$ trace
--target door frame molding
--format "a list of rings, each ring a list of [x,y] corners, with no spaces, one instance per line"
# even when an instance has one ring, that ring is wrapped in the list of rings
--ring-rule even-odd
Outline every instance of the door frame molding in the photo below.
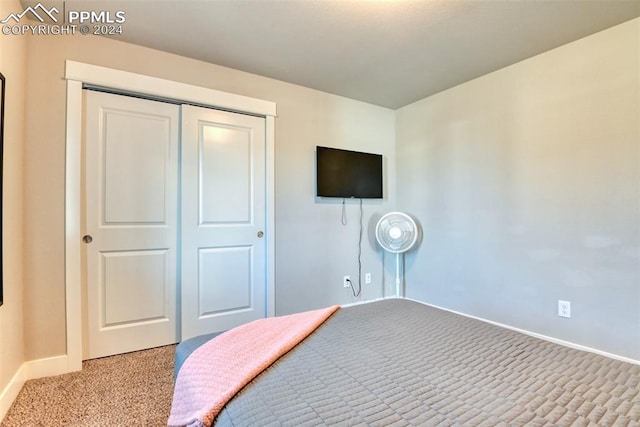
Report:
[[[266,161],[265,181],[266,189],[266,273],[266,312],[268,317],[275,316],[275,191],[275,128],[276,106],[273,102],[162,79],[154,77],[67,60],[65,64],[66,98],[65,229],[65,283],[67,372],[82,370],[82,309],[81,286],[81,173],[82,161],[81,157],[83,100],[82,91],[84,85],[103,87],[118,92],[159,98],[265,117]]]

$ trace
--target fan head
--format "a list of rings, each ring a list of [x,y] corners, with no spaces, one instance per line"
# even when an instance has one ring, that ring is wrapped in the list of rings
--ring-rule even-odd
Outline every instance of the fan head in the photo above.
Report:
[[[390,212],[381,217],[376,226],[375,232],[377,241],[383,249],[393,253],[402,253],[411,249],[416,243],[418,239],[418,229],[414,220],[407,214],[400,212]]]

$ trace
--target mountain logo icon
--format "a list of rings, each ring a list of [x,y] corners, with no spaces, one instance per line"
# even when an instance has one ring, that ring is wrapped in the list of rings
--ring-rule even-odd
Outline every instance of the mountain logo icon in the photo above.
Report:
[[[5,24],[12,20],[16,23],[19,23],[23,17],[27,15],[35,18],[42,23],[44,23],[47,16],[50,19],[56,24],[58,20],[54,13],[57,15],[59,11],[55,6],[50,9],[48,9],[40,3],[36,4],[38,5],[26,7],[22,12],[17,14],[13,13],[9,14],[6,18],[0,21],[1,24]]]

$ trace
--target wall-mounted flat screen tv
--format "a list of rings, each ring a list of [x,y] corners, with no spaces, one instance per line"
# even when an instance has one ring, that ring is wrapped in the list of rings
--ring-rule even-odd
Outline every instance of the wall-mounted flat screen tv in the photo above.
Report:
[[[354,198],[379,199],[383,198],[383,166],[382,155],[317,146],[316,151],[316,196],[321,197]]]

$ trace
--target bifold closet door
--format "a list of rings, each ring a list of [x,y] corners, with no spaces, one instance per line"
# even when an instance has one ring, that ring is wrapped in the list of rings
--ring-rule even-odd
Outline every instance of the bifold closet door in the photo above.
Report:
[[[182,340],[205,333],[226,330],[238,325],[266,316],[266,305],[265,184],[265,118],[191,106],[182,106],[182,175],[182,239],[181,258]]]
[[[178,339],[176,316],[176,273],[178,246],[177,200],[178,184],[178,159],[180,106],[124,96],[85,90],[84,179],[84,236],[83,241],[86,271],[86,288],[84,358],[94,358],[175,343]]]

